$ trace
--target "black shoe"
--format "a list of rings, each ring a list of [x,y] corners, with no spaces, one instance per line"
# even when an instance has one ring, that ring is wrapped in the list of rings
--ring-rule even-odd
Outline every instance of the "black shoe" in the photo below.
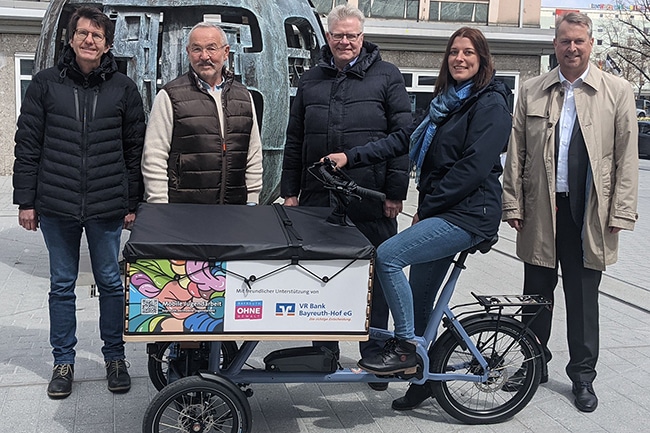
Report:
[[[386,391],[388,388],[388,382],[369,382],[368,385],[370,388],[376,391]]]
[[[417,407],[432,396],[430,386],[427,384],[419,385],[415,384],[411,384],[407,390],[406,394],[404,396],[397,399],[392,402],[392,409],[400,411],[411,410]]]
[[[521,387],[525,378],[525,372],[523,368],[519,368],[513,375],[508,378],[506,382],[502,385],[501,390],[508,392],[517,392]],[[540,376],[540,384],[548,382],[548,374]]]
[[[395,374],[399,373],[414,374],[417,372],[417,365],[416,346],[408,341],[392,338],[387,340],[381,353],[361,359],[358,363],[358,366],[367,371],[377,374]]]
[[[572,388],[572,392],[575,396],[574,404],[580,411],[585,412],[593,412],[597,407],[598,403],[598,399],[593,389],[591,382],[574,382]]]
[[[53,373],[47,389],[47,396],[53,399],[63,399],[71,395],[74,372],[74,364],[58,364],[53,366]]]
[[[124,393],[130,390],[131,384],[131,379],[127,370],[128,366],[125,360],[114,360],[105,363],[106,371],[106,376],[108,380],[108,388],[111,392],[118,393]]]

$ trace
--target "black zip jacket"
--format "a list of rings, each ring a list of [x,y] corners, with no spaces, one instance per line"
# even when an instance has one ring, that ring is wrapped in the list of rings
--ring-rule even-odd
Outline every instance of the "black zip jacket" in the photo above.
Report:
[[[28,88],[21,109],[15,140],[15,157],[13,181],[15,203],[22,209],[35,209],[41,215],[82,221],[89,219],[117,219],[136,209],[143,192],[140,166],[145,130],[144,112],[141,97],[134,82],[118,71],[113,55],[109,52],[102,57],[100,66],[87,76],[83,75],[75,61],[74,50],[68,45],[64,50],[57,66],[40,71],[33,79]]]

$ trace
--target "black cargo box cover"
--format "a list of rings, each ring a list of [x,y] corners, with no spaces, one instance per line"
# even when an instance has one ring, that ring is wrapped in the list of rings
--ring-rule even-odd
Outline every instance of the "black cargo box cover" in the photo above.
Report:
[[[332,209],[316,207],[283,207],[277,204],[264,206],[179,204],[143,204],[138,208],[136,221],[123,253],[124,257],[128,262],[145,259],[222,260],[287,260],[370,259],[374,254],[374,247],[355,226],[340,226],[325,222]]]

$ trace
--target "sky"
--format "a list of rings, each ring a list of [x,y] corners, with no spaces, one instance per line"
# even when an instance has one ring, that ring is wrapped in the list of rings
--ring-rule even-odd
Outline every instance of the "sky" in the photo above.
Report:
[[[584,9],[589,8],[590,4],[613,4],[616,2],[613,0],[551,0],[542,0],[542,7],[561,7],[566,9],[571,8]]]

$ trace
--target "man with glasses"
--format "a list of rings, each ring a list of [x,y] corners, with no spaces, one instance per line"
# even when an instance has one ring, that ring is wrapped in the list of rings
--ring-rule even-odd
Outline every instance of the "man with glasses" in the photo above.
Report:
[[[252,96],[242,84],[234,80],[234,76],[226,67],[230,50],[225,32],[214,24],[203,22],[194,26],[190,32],[186,49],[190,62],[190,71],[166,84],[156,96],[147,127],[142,164],[145,189],[145,200],[150,203],[253,204],[257,203],[262,185],[262,155],[261,140]]]
[[[593,412],[599,404],[593,385],[599,353],[599,286],[606,266],[616,263],[620,230],[634,230],[637,217],[638,183],[638,133],[633,90],[626,80],[601,70],[589,61],[594,42],[592,20],[583,13],[569,12],[557,17],[553,45],[559,65],[551,71],[527,81],[522,85],[514,115],[513,124],[503,176],[503,218],[517,233],[517,255],[524,263],[523,294],[540,295],[553,302],[560,268],[564,295],[569,360],[564,370],[572,382],[575,406],[582,412]],[[552,356],[549,346],[554,309],[544,309],[533,321],[530,315],[523,317],[542,344],[545,362],[549,362]],[[514,374],[503,389],[513,393],[521,388],[521,375]],[[548,381],[548,375],[542,377],[541,383]]]
[[[412,122],[411,107],[402,76],[396,66],[382,60],[377,46],[364,40],[363,27],[365,19],[360,10],[347,4],[334,7],[327,17],[327,45],[322,48],[319,63],[302,76],[292,105],[285,146],[281,186],[281,192],[285,206],[332,206],[332,200],[329,192],[305,170],[310,164],[331,153],[341,152],[352,147],[383,138]],[[376,247],[397,232],[397,216],[401,211],[408,188],[408,158],[407,155],[385,162],[352,170],[348,173],[359,186],[384,192],[387,198],[386,202],[367,200],[352,203],[348,208],[348,216],[359,229]],[[375,278],[370,322],[371,326],[386,329],[388,322],[388,308],[381,288]],[[361,355],[365,357],[381,352],[383,346],[374,341],[360,343]],[[338,342],[317,343],[338,353]],[[370,383],[374,390],[385,390],[388,383]]]
[[[76,328],[75,285],[78,273],[81,235],[85,230],[95,282],[99,291],[99,326],[109,390],[116,393],[129,391],[131,384],[125,359],[123,335],[124,292],[118,259],[122,229],[131,227],[135,219],[136,207],[142,196],[141,158],[145,129],[145,120],[142,101],[135,83],[120,72],[110,50],[114,36],[114,23],[97,8],[81,7],[72,16],[67,27],[68,43],[62,51],[58,65],[36,73],[26,92],[15,137],[14,190],[14,203],[19,206],[19,225],[34,232],[40,226],[49,253],[50,273],[49,309],[50,319],[50,339],[54,361],[53,375],[46,392],[51,399],[65,398],[71,394],[75,362]]]

